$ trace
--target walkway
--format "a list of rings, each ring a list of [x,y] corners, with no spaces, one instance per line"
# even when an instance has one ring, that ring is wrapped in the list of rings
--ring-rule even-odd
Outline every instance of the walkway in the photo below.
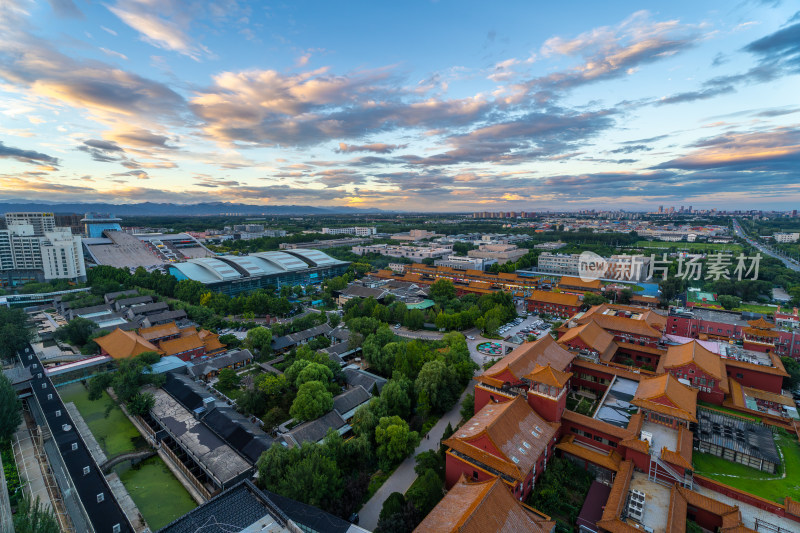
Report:
[[[763,253],[779,260],[788,268],[795,271],[800,271],[800,264],[793,259],[777,253],[763,244],[760,240],[751,238],[742,228],[737,219],[734,219],[733,224],[735,234],[740,237],[745,239],[750,244]]]
[[[430,439],[423,438],[420,444],[414,451],[413,455],[406,458],[366,504],[359,510],[359,526],[370,531],[374,530],[377,526],[379,515],[383,505],[388,496],[394,492],[405,493],[413,483],[417,476],[414,470],[416,464],[415,457],[421,453],[432,450],[438,450],[444,431],[449,423],[454,429],[461,419],[460,411],[462,402],[467,394],[474,392],[475,381],[472,379],[454,407],[439,420],[429,433]]]

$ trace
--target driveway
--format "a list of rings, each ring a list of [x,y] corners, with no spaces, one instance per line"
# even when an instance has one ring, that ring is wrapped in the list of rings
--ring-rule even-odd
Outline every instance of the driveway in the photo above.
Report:
[[[477,350],[477,346],[482,343],[488,341],[500,343],[512,349],[518,347],[518,345],[500,340],[484,338],[476,328],[462,332],[467,338],[467,344],[469,348],[471,357],[475,363],[482,367],[485,362],[492,360],[497,360],[498,358],[483,354]],[[523,322],[502,334],[505,337],[509,337],[519,333],[521,329],[530,326],[539,319],[538,315],[527,316]],[[469,337],[474,337],[474,340],[470,340]],[[547,328],[545,332],[550,331]]]
[[[462,402],[466,395],[474,392],[475,381],[472,380],[453,408],[440,418],[436,425],[430,430],[428,439],[423,435],[420,445],[415,449],[413,455],[406,458],[366,504],[359,510],[359,526],[372,532],[377,526],[379,515],[383,505],[388,496],[394,492],[405,493],[415,480],[417,476],[414,470],[416,456],[424,451],[438,450],[444,431],[449,423],[454,429],[461,419],[460,411]]]
[[[412,331],[405,327],[401,327],[396,329],[392,325],[392,329],[395,334],[401,337],[414,339],[431,340],[442,340],[444,333],[425,330]]]

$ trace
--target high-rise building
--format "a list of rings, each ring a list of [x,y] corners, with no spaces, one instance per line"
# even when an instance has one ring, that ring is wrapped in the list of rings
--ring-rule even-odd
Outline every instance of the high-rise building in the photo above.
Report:
[[[120,223],[121,219],[116,217],[112,214],[104,213],[86,213],[84,218],[80,221],[84,224],[84,232],[87,237],[92,238],[103,238],[104,231],[122,231]]]
[[[56,227],[52,213],[7,213],[5,217],[6,229],[0,230],[0,285],[16,285],[31,281],[43,281],[57,279],[66,279],[76,281],[82,281],[86,279],[81,237],[72,234],[69,228]]]

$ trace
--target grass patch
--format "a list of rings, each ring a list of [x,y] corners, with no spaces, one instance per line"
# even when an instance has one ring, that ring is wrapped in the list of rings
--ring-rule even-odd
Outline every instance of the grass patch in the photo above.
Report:
[[[738,311],[747,311],[765,314],[772,314],[776,312],[777,306],[762,305],[752,304],[742,304],[734,310]]]
[[[385,472],[380,470],[376,472],[371,476],[366,493],[364,496],[363,502],[365,503],[371,499],[372,497],[389,478],[393,474],[397,467],[396,465],[391,471]]]
[[[721,458],[708,454],[696,452],[692,455],[696,473],[771,501],[783,504],[785,496],[789,496],[795,500],[800,499],[800,444],[787,433],[782,431],[777,434],[776,444],[782,453],[786,477],[770,474],[736,463],[732,463]]]
[[[73,402],[101,447],[108,457],[112,457],[121,453],[135,450],[143,446],[145,442],[138,431],[128,419],[121,410],[105,392],[100,400],[92,401],[88,399],[88,390],[80,383],[74,383],[59,388],[59,394],[64,402]]]
[[[676,242],[639,240],[635,243],[634,247],[645,248],[656,248],[684,250],[693,250],[691,251],[704,250],[721,251],[738,252],[742,251],[741,245],[735,244],[708,243],[702,242]]]
[[[758,416],[740,412],[726,407],[717,405],[702,401],[697,401],[698,405],[706,407],[712,410],[720,411],[734,415],[743,418],[749,419],[760,423],[763,420]]]
[[[129,463],[125,463],[115,468],[121,480],[152,530],[155,531],[198,506],[190,495],[159,457],[152,457],[133,467]],[[169,505],[164,504],[165,494],[169,499]]]

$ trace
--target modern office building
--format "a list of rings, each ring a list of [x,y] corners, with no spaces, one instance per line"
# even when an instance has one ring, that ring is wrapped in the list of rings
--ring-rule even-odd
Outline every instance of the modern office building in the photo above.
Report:
[[[577,276],[579,272],[580,254],[555,254],[547,252],[542,252],[538,258],[538,271],[561,275],[573,276]]]
[[[40,281],[58,279],[66,279],[74,281],[84,281],[86,273],[81,246],[81,237],[73,235],[69,228],[56,227],[53,215],[49,213],[6,213],[6,229],[0,230],[0,286],[13,286],[32,281]]]
[[[322,228],[322,233],[330,235],[346,235],[367,236],[374,235],[378,232],[375,227],[346,227],[344,228]]]
[[[232,295],[270,286],[293,285],[302,285],[318,283],[327,278],[338,276],[345,273],[350,263],[335,259],[317,250],[296,249],[283,251],[261,252],[245,256],[222,256],[192,259],[186,262],[170,265],[169,272],[179,280],[188,279],[202,282],[212,290]]]
[[[105,230],[114,231],[123,231],[120,224],[121,219],[116,217],[112,214],[104,213],[86,213],[85,217],[80,222],[84,224],[84,234],[90,238],[103,238]]]

